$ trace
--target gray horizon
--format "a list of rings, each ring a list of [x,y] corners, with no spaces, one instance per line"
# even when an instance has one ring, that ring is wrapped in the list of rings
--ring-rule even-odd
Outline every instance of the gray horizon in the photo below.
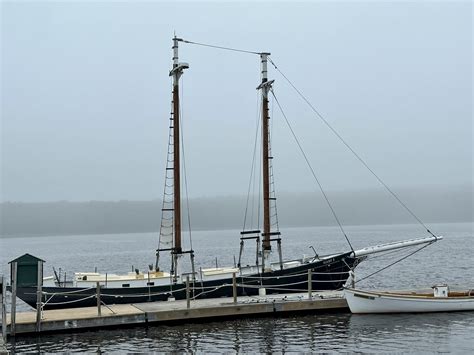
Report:
[[[10,202],[0,203],[0,237],[39,235],[62,235],[159,232],[162,200],[156,199],[147,201],[91,201],[81,202],[61,201],[45,203],[32,203]],[[346,227],[361,225],[416,224],[416,220],[381,189],[346,192],[327,192],[341,223]],[[405,189],[397,191],[400,197],[431,230],[432,223],[455,223],[474,222],[474,212],[472,200],[473,185],[439,190],[427,188]],[[244,224],[246,196],[229,196],[208,198],[191,198],[182,202],[182,230],[221,230],[226,229],[239,230],[252,230],[261,228],[255,214],[248,214]],[[320,193],[280,193],[277,200],[279,225],[282,230],[292,227],[323,226],[337,226],[336,222],[331,214]],[[252,197],[248,210],[258,210],[259,201]],[[423,232],[423,225],[413,226]]]

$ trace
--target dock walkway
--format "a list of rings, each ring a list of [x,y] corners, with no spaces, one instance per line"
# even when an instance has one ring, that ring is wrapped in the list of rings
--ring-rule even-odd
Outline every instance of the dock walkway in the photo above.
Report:
[[[243,297],[238,297],[236,304],[232,298],[204,299],[191,301],[188,309],[186,300],[103,306],[101,308],[101,316],[99,316],[97,307],[45,310],[42,315],[40,332],[58,332],[124,326],[146,325],[150,323],[157,324],[184,322],[198,322],[218,318],[236,318],[256,316],[281,315],[287,313],[306,312],[332,312],[337,311],[344,312],[348,310],[348,306],[341,292],[335,291],[313,293],[313,298],[309,299],[308,294],[295,294]],[[16,313],[16,335],[37,333],[36,324],[36,311]],[[8,334],[10,329],[10,319],[8,316],[7,321]]]

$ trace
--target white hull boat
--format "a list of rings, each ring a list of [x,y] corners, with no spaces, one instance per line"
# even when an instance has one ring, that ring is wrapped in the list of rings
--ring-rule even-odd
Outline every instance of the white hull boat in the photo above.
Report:
[[[350,309],[352,313],[366,314],[375,313],[410,313],[433,312],[470,311],[474,311],[474,290],[450,292],[448,287],[444,285],[442,286],[433,286],[433,293],[411,292],[392,292],[366,291],[349,288],[344,288],[344,294]]]

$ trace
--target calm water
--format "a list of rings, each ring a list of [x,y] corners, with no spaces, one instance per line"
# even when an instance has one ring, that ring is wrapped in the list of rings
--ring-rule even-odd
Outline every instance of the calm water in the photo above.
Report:
[[[81,352],[121,351],[126,352],[176,351],[195,352],[326,352],[330,351],[365,352],[472,352],[474,348],[474,312],[409,315],[365,315],[333,314],[242,320],[173,326],[162,326],[101,331],[22,338],[9,348],[21,352],[41,351],[46,352],[76,351]],[[132,266],[144,269],[153,262],[157,239],[155,234],[37,237],[0,239],[2,273],[7,271],[6,262],[26,252],[46,259],[45,273],[49,275],[52,266],[61,267],[68,272],[98,270],[104,272],[128,272]],[[446,238],[442,241],[431,246],[386,270],[360,283],[361,288],[426,288],[436,283],[445,282],[453,286],[474,288],[473,258],[474,248],[473,223],[431,225],[432,230]],[[311,254],[310,244],[321,254],[348,250],[348,246],[335,227],[282,229],[284,239],[284,258],[293,258]],[[217,255],[219,265],[230,265],[238,251],[238,231],[193,232],[193,246],[196,253],[198,266],[213,266]],[[369,226],[348,227],[348,234],[355,249],[384,242],[424,236],[420,228],[413,225]],[[362,278],[400,258],[403,254],[395,253],[365,261],[357,269],[357,277]],[[254,244],[250,243],[247,250],[248,261],[254,259]],[[21,309],[25,310],[29,307],[22,304]]]

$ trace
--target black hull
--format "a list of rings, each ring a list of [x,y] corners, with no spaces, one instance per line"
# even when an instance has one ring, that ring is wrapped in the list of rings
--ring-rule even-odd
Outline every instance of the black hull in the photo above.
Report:
[[[342,288],[349,275],[350,268],[356,266],[358,259],[350,257],[350,252],[325,260],[306,264],[293,268],[265,273],[258,275],[237,276],[237,296],[249,296],[258,295],[258,287],[265,287],[267,294],[303,292],[308,290],[308,270],[312,269],[312,290],[336,290]],[[101,288],[101,299],[106,305],[117,304],[124,304],[161,301],[166,301],[171,296],[178,300],[186,298],[185,283],[144,287],[116,288]],[[97,306],[97,301],[95,297],[96,290],[92,289],[65,287],[43,287],[43,291],[49,295],[43,295],[43,302],[47,302],[43,309],[71,308]],[[191,283],[191,297],[198,299],[209,298],[232,297],[233,293],[232,278],[222,279]],[[17,291],[17,296],[32,307],[36,309],[36,287],[19,287]]]

